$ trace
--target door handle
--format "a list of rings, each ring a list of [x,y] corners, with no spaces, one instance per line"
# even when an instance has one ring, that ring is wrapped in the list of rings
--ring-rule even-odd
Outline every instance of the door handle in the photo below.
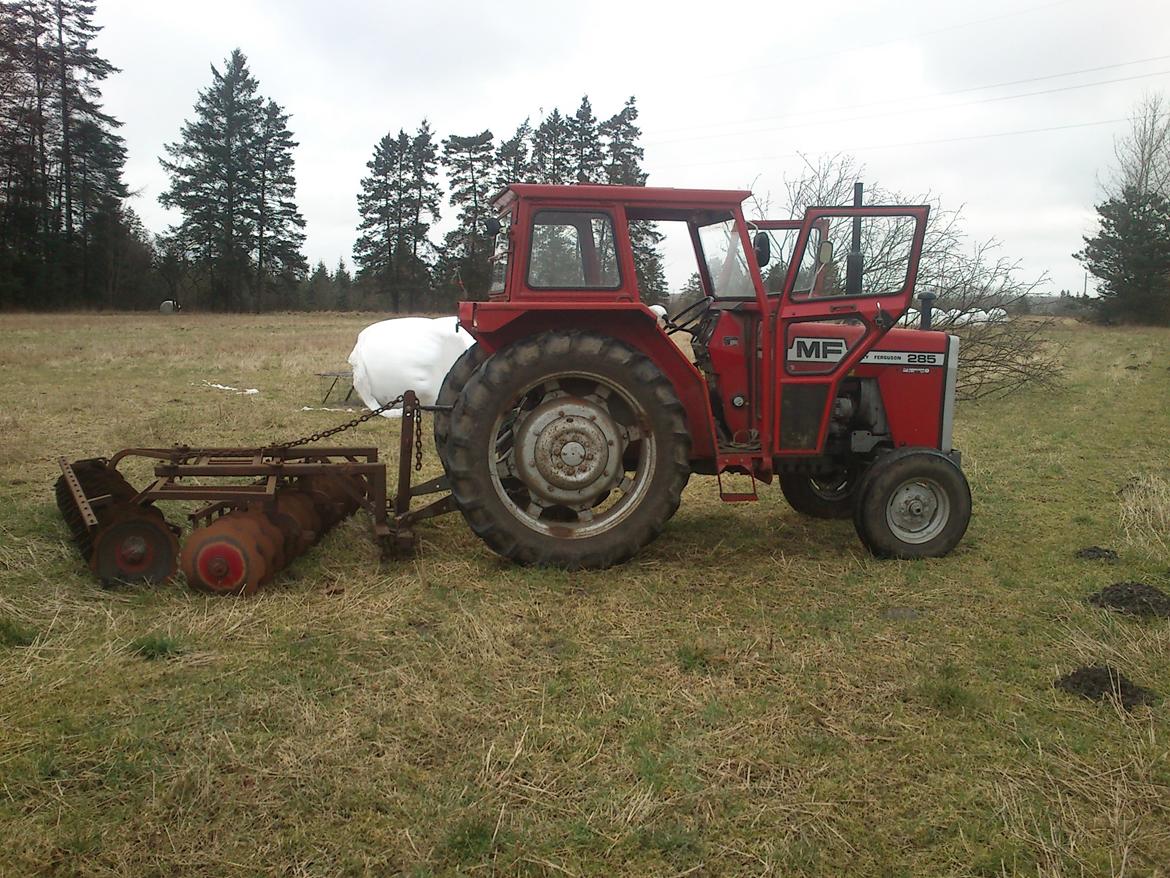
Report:
[[[830,306],[830,313],[841,313],[846,312],[853,313],[857,312],[857,307],[853,305],[847,305],[844,304],[840,305],[836,305]]]

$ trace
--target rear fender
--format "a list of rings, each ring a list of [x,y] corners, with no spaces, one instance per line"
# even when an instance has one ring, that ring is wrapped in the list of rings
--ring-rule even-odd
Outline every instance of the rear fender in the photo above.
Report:
[[[492,353],[523,338],[554,330],[593,330],[623,341],[650,358],[671,382],[685,411],[692,442],[691,460],[712,459],[716,454],[713,418],[705,382],[701,374],[661,329],[653,312],[639,303],[601,302],[590,304],[588,308],[577,308],[557,303],[527,303],[520,307],[506,302],[460,302],[460,324],[487,352]]]

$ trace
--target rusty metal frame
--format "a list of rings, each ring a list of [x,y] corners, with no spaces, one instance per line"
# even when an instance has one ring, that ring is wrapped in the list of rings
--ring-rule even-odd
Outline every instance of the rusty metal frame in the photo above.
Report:
[[[399,451],[397,493],[388,498],[386,464],[380,460],[377,446],[274,445],[267,447],[198,447],[178,445],[167,448],[147,447],[121,449],[108,460],[112,470],[128,457],[156,460],[153,483],[135,495],[133,503],[143,505],[159,501],[202,501],[202,505],[187,517],[194,523],[204,523],[235,508],[272,505],[280,482],[314,474],[341,474],[362,477],[367,488],[362,496],[354,489],[350,496],[372,516],[374,537],[382,547],[383,558],[412,554],[417,548],[416,523],[457,509],[450,494],[412,511],[412,498],[448,491],[446,475],[412,486],[412,464],[421,464],[418,443],[421,409],[410,390],[404,400]],[[87,498],[70,464],[63,457],[58,461],[75,503],[87,527],[92,531],[99,524],[91,506],[105,498]],[[247,481],[224,483],[225,479]]]

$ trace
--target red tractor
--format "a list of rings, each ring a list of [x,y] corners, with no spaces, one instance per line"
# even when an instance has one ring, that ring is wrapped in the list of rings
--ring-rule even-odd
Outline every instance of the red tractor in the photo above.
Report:
[[[514,184],[494,200],[494,272],[489,301],[460,303],[460,323],[477,341],[450,371],[438,400],[434,435],[455,503],[475,532],[495,551],[520,563],[596,569],[625,561],[658,535],[677,508],[691,473],[716,475],[723,501],[756,500],[755,482],[777,479],[786,498],[801,513],[824,518],[852,518],[861,541],[879,557],[914,558],[944,556],[961,540],[971,515],[971,496],[952,441],[959,339],[941,332],[893,328],[912,300],[928,214],[928,206],[814,207],[799,221],[746,221],[741,206],[750,192],[620,186]],[[640,298],[635,256],[653,227],[671,223],[690,236],[702,295],[663,322]],[[751,490],[730,491],[731,476]]]

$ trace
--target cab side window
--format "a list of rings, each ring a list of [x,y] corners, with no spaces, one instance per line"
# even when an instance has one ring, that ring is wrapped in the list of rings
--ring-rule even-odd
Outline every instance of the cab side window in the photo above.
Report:
[[[597,211],[564,211],[544,210],[536,213],[533,221],[527,278],[529,287],[553,289],[617,289],[621,284],[612,217],[608,213]]]

